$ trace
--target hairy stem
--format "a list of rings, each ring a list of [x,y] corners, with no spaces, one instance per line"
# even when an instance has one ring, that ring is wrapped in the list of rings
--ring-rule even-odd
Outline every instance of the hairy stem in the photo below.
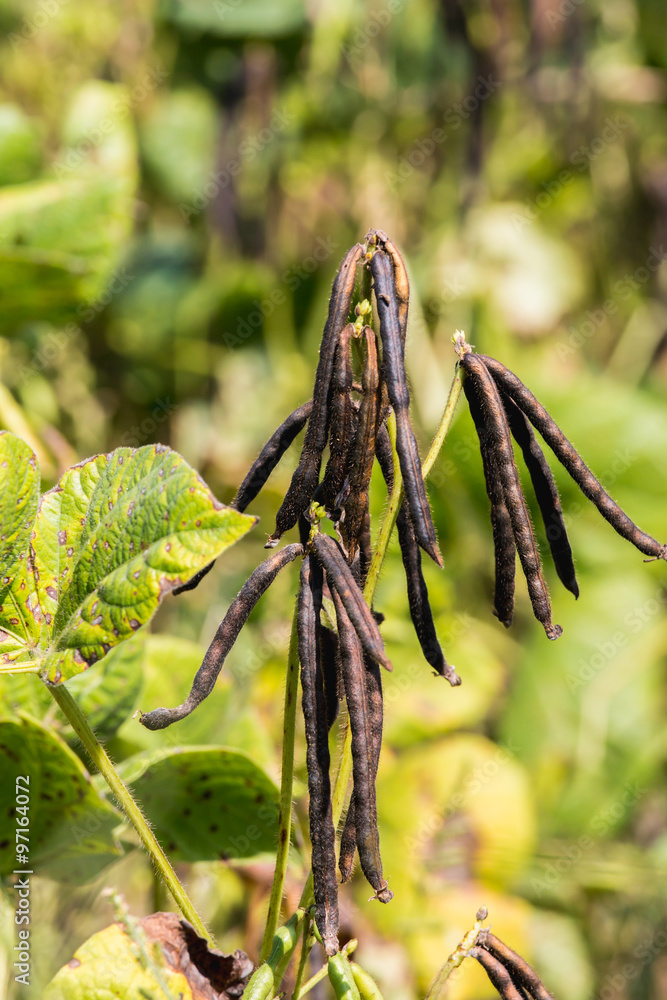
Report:
[[[309,941],[312,936],[312,920],[308,915],[304,921],[302,939],[302,944],[298,969],[292,996],[293,1000],[297,1000],[301,992],[309,955],[312,945],[309,948]]]
[[[274,935],[278,926],[284,890],[291,836],[294,764],[296,710],[298,696],[299,667],[297,627],[297,610],[295,609],[292,622],[284,705],[280,802],[279,807],[279,833],[275,869],[267,919],[260,955],[260,961],[265,961],[270,953]]]
[[[178,878],[139,807],[133,798],[73,697],[64,685],[49,686],[50,692],[114,795],[128,820],[137,832],[145,849],[149,855],[155,868],[164,881],[184,917],[192,924],[199,936],[203,938],[214,948],[215,943]]]
[[[427,995],[426,1000],[438,1000],[444,986],[453,971],[461,965],[468,952],[475,944],[478,935],[482,927],[482,923],[487,914],[486,909],[482,908],[478,911],[476,920],[472,928],[462,939],[439,971]]]

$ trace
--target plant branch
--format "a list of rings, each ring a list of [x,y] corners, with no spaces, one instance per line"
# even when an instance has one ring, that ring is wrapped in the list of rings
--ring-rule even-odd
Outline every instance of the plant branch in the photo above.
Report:
[[[486,908],[482,907],[477,913],[475,922],[472,928],[462,939],[439,971],[427,995],[426,1000],[438,1000],[444,985],[453,971],[461,965],[468,952],[475,944],[477,937],[488,914]]]
[[[274,935],[278,926],[283,896],[291,838],[296,711],[298,696],[299,666],[297,624],[297,612],[295,608],[292,623],[284,704],[280,801],[279,806],[279,833],[274,876],[265,930],[260,955],[260,962],[266,961],[270,953]]]
[[[47,687],[114,795],[128,820],[136,830],[144,847],[184,917],[192,924],[199,936],[215,948],[215,942],[203,923],[139,807],[133,798],[73,697],[64,685]]]

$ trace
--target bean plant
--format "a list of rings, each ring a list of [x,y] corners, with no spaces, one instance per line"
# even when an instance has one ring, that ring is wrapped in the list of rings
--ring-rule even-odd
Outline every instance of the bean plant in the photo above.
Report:
[[[383,732],[382,672],[402,668],[388,659],[375,592],[390,537],[397,529],[411,619],[426,663],[455,699],[466,670],[449,664],[436,631],[422,564],[423,554],[444,567],[425,486],[463,390],[477,433],[490,509],[495,561],[493,612],[505,628],[512,626],[517,554],[535,616],[550,640],[558,640],[563,628],[554,622],[540,555],[516,463],[513,439],[526,467],[558,578],[576,599],[580,591],[556,484],[541,440],[614,529],[651,560],[667,559],[667,548],[639,529],[612,499],[532,392],[498,360],[477,353],[461,332],[454,333],[455,371],[443,417],[423,462],[412,426],[405,352],[410,293],[407,271],[399,250],[384,232],[373,230],[345,255],[334,281],[311,398],[290,414],[264,447],[229,506],[223,506],[179,454],[157,445],[97,455],[69,469],[53,489],[41,495],[38,462],[30,447],[12,433],[0,432],[0,544],[0,670],[16,681],[0,719],[0,746],[9,765],[1,777],[5,802],[12,798],[18,775],[32,774],[32,820],[18,823],[15,809],[2,819],[0,858],[5,878],[18,878],[23,870],[71,877],[73,862],[83,882],[123,852],[117,832],[121,820],[134,828],[182,915],[158,912],[138,922],[115,894],[116,924],[87,941],[47,987],[46,1000],[80,997],[238,997],[267,1000],[288,990],[298,1000],[327,976],[337,998],[379,1000],[379,989],[366,970],[349,959],[357,942],[340,940],[338,888],[352,877],[356,860],[373,893],[367,905],[402,905],[383,867],[375,790]],[[148,707],[136,721],[152,733],[189,717],[213,690],[230,651],[255,605],[285,567],[299,560],[299,586],[288,657],[284,707],[281,787],[278,792],[248,757],[230,750],[195,748],[115,768],[101,742],[111,714],[123,711],[123,701],[109,686],[92,712],[90,692],[79,686],[86,673],[145,625],[165,597],[194,589],[219,557],[257,524],[247,511],[284,454],[303,430],[301,455],[265,546],[272,552],[253,572],[227,610],[182,705]],[[223,858],[231,831],[242,830],[259,801],[276,810],[269,842],[276,864],[257,967],[242,952],[222,955],[196,911],[156,835],[161,800],[179,786],[199,801],[207,832],[192,828],[191,837],[208,836]],[[527,962],[487,927],[488,911],[481,904],[467,934],[444,962],[427,998],[437,1000],[454,969],[467,959],[478,961],[501,998],[543,1000],[551,995]],[[306,738],[311,869],[295,913],[286,913],[286,882],[293,831],[294,759],[299,685]],[[55,700],[111,794],[104,798],[77,756],[34,709],[45,698]],[[387,501],[381,524],[371,525],[369,494],[376,459],[386,486]],[[95,834],[74,841],[51,831],[91,820],[96,819]],[[345,736],[334,770],[331,761],[331,727],[343,711]],[[284,534],[295,529],[299,539],[279,547]],[[33,674],[35,688],[26,695],[25,676]],[[321,967],[306,980],[312,962]]]

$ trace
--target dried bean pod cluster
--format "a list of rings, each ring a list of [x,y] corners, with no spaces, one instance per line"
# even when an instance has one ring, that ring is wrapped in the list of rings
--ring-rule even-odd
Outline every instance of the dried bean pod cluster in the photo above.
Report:
[[[646,555],[655,559],[667,559],[667,547],[642,531],[612,499],[542,405],[516,375],[495,359],[474,352],[459,333],[454,339],[464,373],[464,389],[479,440],[491,513],[496,558],[495,613],[507,628],[511,623],[514,603],[514,550],[518,551],[536,618],[542,623],[549,639],[557,639],[563,630],[552,622],[550,602],[530,518],[515,464],[511,438],[518,444],[530,476],[557,574],[564,586],[578,598],[579,592],[573,558],[556,483],[533,429],[537,430],[583,492],[618,533]]]

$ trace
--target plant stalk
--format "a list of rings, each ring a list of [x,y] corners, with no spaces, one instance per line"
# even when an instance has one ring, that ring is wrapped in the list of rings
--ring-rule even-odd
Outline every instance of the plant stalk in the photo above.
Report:
[[[62,685],[49,686],[49,690],[115,797],[127,818],[137,832],[144,847],[182,914],[192,925],[200,937],[204,938],[212,947],[216,947],[215,941],[209,933],[173,869],[142,812],[130,793],[70,692]]]
[[[425,1000],[438,1000],[444,986],[453,971],[461,965],[468,952],[475,944],[478,934],[482,928],[483,922],[487,915],[487,909],[483,908],[478,911],[476,920],[472,928],[459,943],[439,971],[427,995]]]
[[[275,869],[264,935],[260,953],[260,962],[266,961],[271,951],[273,938],[278,927],[286,877],[291,838],[296,714],[298,695],[299,667],[297,621],[297,610],[295,609],[293,616],[289,650],[286,686],[284,703],[281,784],[279,808],[279,833]]]

